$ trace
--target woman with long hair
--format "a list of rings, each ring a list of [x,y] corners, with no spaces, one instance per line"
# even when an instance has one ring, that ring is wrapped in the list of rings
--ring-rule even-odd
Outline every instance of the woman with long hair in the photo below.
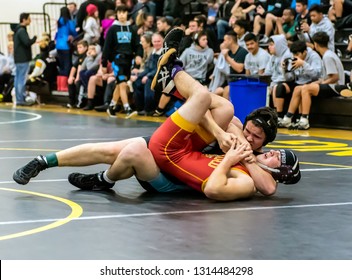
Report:
[[[62,7],[60,11],[60,16],[57,23],[58,29],[55,37],[57,54],[59,66],[59,74],[57,80],[58,91],[67,91],[67,81],[70,71],[72,63],[72,57],[70,43],[77,34],[75,28],[75,21],[71,20],[70,13],[67,7]]]

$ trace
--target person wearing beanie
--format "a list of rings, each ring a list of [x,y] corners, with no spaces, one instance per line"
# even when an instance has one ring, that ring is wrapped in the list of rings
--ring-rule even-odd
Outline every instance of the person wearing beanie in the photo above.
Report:
[[[87,16],[83,23],[83,27],[84,35],[83,39],[87,41],[90,44],[94,43],[98,43],[100,38],[100,29],[101,29],[98,10],[96,6],[92,4],[90,4],[86,7],[87,15]]]

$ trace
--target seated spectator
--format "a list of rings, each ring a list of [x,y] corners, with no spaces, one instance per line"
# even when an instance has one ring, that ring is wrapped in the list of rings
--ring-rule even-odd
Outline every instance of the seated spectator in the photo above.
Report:
[[[253,33],[258,35],[261,30],[263,24],[265,29],[264,37],[260,41],[260,43],[267,44],[270,36],[274,30],[274,25],[277,17],[281,17],[284,9],[290,7],[291,1],[285,0],[283,1],[259,1],[260,4],[257,7],[257,14],[254,19]]]
[[[323,10],[322,6],[318,5],[312,5],[309,11],[311,20],[312,22],[310,26],[306,23],[301,23],[301,28],[304,33],[306,39],[307,45],[308,46],[312,48],[314,48],[313,40],[312,39],[315,33],[320,32],[326,32],[329,36],[329,42],[328,46],[330,50],[334,52],[335,50],[335,42],[334,44],[335,36],[335,29],[332,23],[328,18],[328,17],[323,14]]]
[[[269,86],[270,92],[272,94],[274,87],[278,85],[279,82],[285,82],[285,78],[284,73],[282,66],[285,59],[292,56],[289,49],[287,45],[287,41],[284,35],[272,35],[269,40],[268,50],[271,55],[270,59],[264,71],[264,75],[271,75],[271,82]]]
[[[206,32],[202,31],[197,33],[194,40],[194,43],[181,54],[180,59],[183,63],[184,70],[196,80],[198,80],[201,84],[206,85],[207,75],[208,70],[213,61],[214,53],[212,49],[208,47],[208,41],[207,37]]]
[[[8,49],[7,56],[3,55],[5,54],[0,53],[0,93],[2,96],[2,101],[7,102],[11,100],[11,91],[13,87],[16,68],[14,61],[13,52],[13,41],[9,41],[8,45]]]
[[[329,19],[333,22],[335,22],[339,20],[352,14],[352,1],[350,0],[333,0],[332,3],[332,5],[329,11],[328,16],[329,14]]]
[[[300,40],[306,40],[302,28],[301,28],[303,23],[307,23],[309,26],[311,23],[311,21],[308,8],[308,0],[297,0],[295,6],[295,10],[297,14],[296,19],[295,17],[296,27],[296,36],[295,40],[297,38]]]
[[[302,114],[297,125],[292,125],[300,130],[306,130],[310,128],[309,119],[309,115],[313,96],[320,98],[327,98],[341,95],[335,90],[336,85],[345,85],[345,77],[343,65],[336,54],[328,48],[329,42],[329,35],[324,32],[316,32],[313,37],[314,45],[316,50],[322,57],[323,63],[322,78],[314,82],[304,85],[300,91],[294,93],[291,100],[288,111],[283,120],[282,121],[282,125],[289,127],[292,122],[292,118],[299,106],[301,106],[301,110]]]
[[[246,44],[246,48],[249,53],[246,55],[244,64],[245,70],[246,75],[261,75],[264,73],[265,69],[266,66],[270,58],[270,57],[269,53],[265,50],[259,47],[258,37],[252,33],[248,33],[244,38],[245,44]]]
[[[142,13],[142,14],[139,15],[143,20],[142,19],[142,23],[139,27],[138,25],[137,34],[140,36],[148,32],[149,33],[154,33],[156,29],[154,25],[154,17],[151,15]]]
[[[297,94],[297,92],[302,90],[303,85],[310,83],[319,79],[322,71],[322,62],[318,53],[306,46],[305,41],[296,41],[291,45],[290,50],[293,56],[284,62],[285,64],[283,68],[286,82],[279,82],[273,91],[273,103],[279,118],[279,126],[282,127],[281,122],[284,116],[284,102],[291,99],[292,94]]]
[[[224,57],[226,62],[230,65],[230,74],[245,74],[244,64],[245,58],[248,53],[246,49],[238,45],[237,40],[237,34],[233,31],[228,31],[225,36],[223,43],[223,47],[221,51]],[[229,99],[229,87],[227,81],[223,86],[223,92],[219,92],[224,98]]]
[[[107,67],[107,73],[103,73],[100,66],[98,72],[94,75],[90,76],[87,89],[87,105],[82,109],[85,111],[92,110],[95,108],[94,103],[94,99],[97,93],[97,87],[104,90],[107,86],[107,84],[113,83],[115,86],[115,81],[116,81],[110,64],[110,67]],[[108,102],[105,98],[104,104],[108,103],[109,105],[110,99]],[[112,96],[112,91],[110,96],[111,98]],[[105,110],[106,111],[107,107]],[[104,96],[105,97],[105,93]]]
[[[164,38],[168,32],[172,29],[172,21],[167,17],[162,17],[158,19],[157,20],[157,30]]]
[[[134,23],[136,20],[139,14],[148,14],[153,16],[154,19],[156,16],[156,4],[153,2],[155,1],[145,0],[139,0],[134,6],[131,12],[132,16],[131,17]]]
[[[231,15],[231,11],[235,3],[232,1],[228,0],[224,1],[220,4],[216,18],[216,22],[217,38],[219,43],[223,42],[225,34],[230,30],[229,20],[230,20]]]
[[[296,15],[295,10],[291,8],[288,8],[283,11],[283,13],[282,17],[277,17],[276,22],[276,28],[274,33],[277,34],[281,34],[285,35],[287,41],[290,46],[295,39],[296,35],[296,29],[297,23],[295,20]]]
[[[151,82],[156,72],[157,67],[156,67],[159,56],[160,56],[163,39],[160,34],[155,34],[152,36],[148,33],[141,36],[141,44],[143,48],[143,57],[141,62],[140,67],[137,71],[133,71],[131,77],[132,84],[133,90],[133,95],[136,108],[138,115],[151,115],[154,111],[155,108],[154,93],[150,88]],[[155,53],[152,42],[154,36],[154,40],[159,51],[157,57],[151,55]],[[161,43],[160,45],[156,42],[158,39]]]
[[[237,35],[237,39],[238,45],[244,48],[246,48],[246,44],[244,38],[248,33],[250,28],[248,21],[244,20],[237,20],[233,25],[233,29],[236,33]]]
[[[208,0],[207,3],[208,9],[206,25],[209,26],[213,27],[215,24],[216,20],[216,16],[218,12],[219,6],[218,1],[214,0]]]
[[[95,44],[91,44],[88,48],[87,55],[84,60],[80,68],[79,77],[81,84],[83,87],[83,93],[80,92],[78,98],[78,102],[77,107],[79,108],[83,107],[83,99],[87,97],[88,86],[89,78],[97,73],[97,72],[99,68],[102,54],[101,53],[101,48],[100,46]]]
[[[255,5],[253,0],[245,1],[247,0],[236,0],[235,4],[232,9],[231,12],[231,17],[229,21],[230,26],[234,26],[235,22],[238,20],[243,20],[249,22],[250,20],[250,18],[249,13],[250,13],[256,9],[256,5]]]
[[[180,56],[183,52],[185,50],[191,46],[194,41],[194,37],[197,33],[201,31],[200,23],[198,20],[192,19],[194,20],[190,20],[188,26],[185,30],[185,32],[180,44],[179,50],[179,54]]]
[[[206,23],[206,17],[203,15],[198,15],[193,18],[198,22],[199,26],[199,28],[198,32],[201,31],[205,31],[208,39],[208,46],[213,50],[216,55],[220,52],[220,48],[219,45],[215,31],[211,28],[208,27]]]
[[[29,82],[34,83],[36,80],[45,81],[50,88],[50,90],[56,90],[56,78],[58,73],[57,69],[57,65],[56,58],[49,55],[50,50],[49,45],[50,42],[48,37],[43,37],[39,39],[40,54],[35,57],[35,61],[34,68],[29,75]]]
[[[86,57],[86,55],[88,48],[88,44],[85,40],[80,40],[77,44],[77,48],[78,58],[71,68],[70,73],[68,80],[69,102],[67,105],[67,108],[72,108],[76,107],[79,90],[81,86],[81,83],[79,74],[81,70],[81,66],[83,62]]]

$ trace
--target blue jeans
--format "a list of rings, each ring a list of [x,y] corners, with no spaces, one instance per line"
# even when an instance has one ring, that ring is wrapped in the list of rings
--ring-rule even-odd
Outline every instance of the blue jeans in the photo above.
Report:
[[[222,42],[227,31],[230,30],[229,23],[228,21],[220,19],[218,19],[216,23],[217,29],[217,34],[219,42]]]
[[[23,104],[25,103],[26,89],[26,82],[27,76],[29,69],[29,62],[24,62],[26,63],[16,63],[16,73],[14,81],[14,84],[16,96],[16,100],[17,104]]]

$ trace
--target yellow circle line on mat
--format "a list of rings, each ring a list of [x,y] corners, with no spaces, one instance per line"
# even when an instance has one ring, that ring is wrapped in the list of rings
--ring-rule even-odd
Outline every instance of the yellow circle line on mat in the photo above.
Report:
[[[83,211],[82,207],[78,204],[70,200],[52,195],[35,192],[24,190],[13,189],[5,188],[0,188],[0,190],[15,192],[23,193],[42,197],[55,200],[63,203],[67,205],[71,208],[71,214],[66,217],[44,226],[25,231],[8,235],[0,236],[0,241],[24,236],[34,234],[55,228],[61,226],[82,215]]]

